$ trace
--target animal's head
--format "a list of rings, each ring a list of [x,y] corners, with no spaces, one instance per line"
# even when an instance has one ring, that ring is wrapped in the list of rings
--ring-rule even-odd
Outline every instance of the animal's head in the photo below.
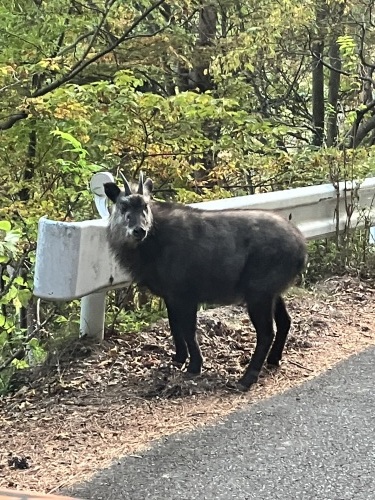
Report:
[[[110,227],[112,232],[122,242],[132,245],[136,245],[146,238],[151,228],[153,219],[150,204],[150,199],[153,185],[152,180],[148,178],[143,183],[143,176],[141,172],[137,189],[132,189],[125,177],[121,173],[124,183],[124,189],[120,189],[115,183],[110,182],[104,184],[104,189],[107,196],[114,204],[110,220]]]

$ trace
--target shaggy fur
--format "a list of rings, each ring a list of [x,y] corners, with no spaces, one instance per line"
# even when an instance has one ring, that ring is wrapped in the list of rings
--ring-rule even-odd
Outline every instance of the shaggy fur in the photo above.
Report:
[[[122,267],[130,272],[138,284],[145,286],[153,293],[163,298],[167,306],[171,330],[176,344],[176,362],[183,363],[190,354],[189,372],[200,373],[202,365],[202,358],[195,337],[196,311],[199,303],[224,304],[246,302],[250,317],[257,331],[257,346],[249,366],[240,382],[244,390],[255,382],[271,346],[273,338],[273,316],[277,327],[276,339],[268,357],[268,362],[278,365],[290,325],[290,320],[281,295],[292,283],[305,266],[306,258],[306,246],[304,237],[292,223],[273,213],[257,210],[233,210],[205,211],[174,203],[153,201],[150,197],[152,183],[148,178],[142,188],[140,183],[137,192],[123,192],[114,183],[105,184],[106,195],[115,203],[108,227],[108,240],[115,257]]]

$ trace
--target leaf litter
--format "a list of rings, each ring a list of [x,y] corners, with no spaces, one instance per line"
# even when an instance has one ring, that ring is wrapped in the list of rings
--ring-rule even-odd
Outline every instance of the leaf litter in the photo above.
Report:
[[[310,291],[295,289],[287,295],[287,306],[293,321],[282,365],[278,370],[264,368],[258,384],[247,393],[241,394],[231,391],[229,385],[240,377],[250,358],[255,345],[254,331],[244,308],[239,306],[222,307],[198,312],[197,332],[205,361],[203,374],[193,378],[171,363],[172,342],[166,320],[161,320],[141,333],[109,335],[101,345],[93,344],[84,339],[71,342],[49,357],[42,368],[20,371],[13,381],[13,393],[0,399],[0,486],[49,492],[89,479],[96,472],[125,454],[141,457],[143,452],[156,439],[213,422],[241,407],[284,391],[322,373],[341,360],[375,343],[375,284],[346,276],[331,278],[318,284]]]

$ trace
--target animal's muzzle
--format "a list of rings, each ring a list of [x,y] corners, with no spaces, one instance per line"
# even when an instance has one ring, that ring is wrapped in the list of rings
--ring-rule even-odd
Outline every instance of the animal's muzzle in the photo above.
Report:
[[[137,227],[133,229],[133,237],[139,241],[143,240],[145,238],[146,234],[146,230],[141,227]]]

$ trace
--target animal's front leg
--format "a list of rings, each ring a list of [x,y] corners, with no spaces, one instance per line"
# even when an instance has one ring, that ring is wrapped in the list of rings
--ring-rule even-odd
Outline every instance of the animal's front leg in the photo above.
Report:
[[[178,311],[175,305],[171,302],[166,301],[169,323],[171,331],[172,336],[174,340],[175,348],[175,354],[172,356],[172,360],[179,365],[183,365],[186,361],[188,354],[187,346],[182,332],[180,326]]]
[[[196,326],[197,304],[184,300],[175,300],[167,304],[168,312],[172,334],[174,338],[176,346],[176,358],[179,352],[184,355],[186,360],[187,351],[183,351],[182,345],[187,349],[190,356],[190,362],[187,368],[187,372],[194,374],[200,374],[201,372],[203,361],[199,346],[196,339]]]

